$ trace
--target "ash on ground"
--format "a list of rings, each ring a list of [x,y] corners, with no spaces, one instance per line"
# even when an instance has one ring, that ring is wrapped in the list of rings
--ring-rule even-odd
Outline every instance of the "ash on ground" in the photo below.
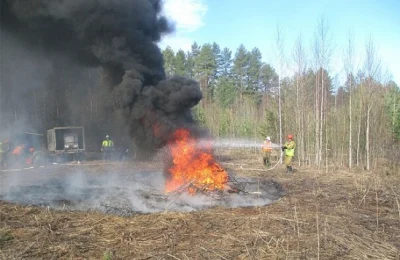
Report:
[[[233,193],[215,193],[192,195],[185,193],[176,193],[164,194],[165,182],[162,171],[138,169],[118,169],[118,165],[99,168],[92,168],[83,165],[74,167],[68,166],[52,166],[27,170],[7,172],[0,172],[0,200],[25,205],[41,206],[59,210],[84,211],[98,211],[106,213],[126,216],[138,214],[166,211],[195,211],[219,206],[231,208],[268,205],[284,195],[284,191],[280,185],[272,181],[252,178],[240,177],[236,176],[233,184],[241,191]]]

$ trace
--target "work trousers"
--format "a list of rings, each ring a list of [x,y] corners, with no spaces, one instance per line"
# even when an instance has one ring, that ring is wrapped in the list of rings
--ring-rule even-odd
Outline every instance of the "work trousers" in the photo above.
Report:
[[[293,156],[290,156],[286,155],[285,158],[284,162],[286,166],[292,166],[292,160]]]
[[[263,151],[263,164],[267,166],[270,166],[271,164],[271,152],[265,151]]]
[[[111,160],[112,155],[112,151],[111,148],[106,148],[104,149],[103,160],[109,161],[110,160]]]

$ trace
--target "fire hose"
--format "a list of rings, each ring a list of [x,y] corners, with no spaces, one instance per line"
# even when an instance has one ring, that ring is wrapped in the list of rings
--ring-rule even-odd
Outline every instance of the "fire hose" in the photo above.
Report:
[[[278,161],[275,165],[270,168],[266,169],[254,168],[246,168],[242,167],[249,164],[244,163],[238,163],[222,162],[225,164],[235,165],[239,165],[242,170],[259,171],[268,171],[272,170],[277,167],[276,166],[282,162],[283,156],[283,149],[280,153],[280,157]]]

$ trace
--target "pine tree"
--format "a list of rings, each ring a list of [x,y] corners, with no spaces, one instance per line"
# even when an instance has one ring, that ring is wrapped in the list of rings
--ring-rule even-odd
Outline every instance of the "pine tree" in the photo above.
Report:
[[[221,78],[218,82],[218,83],[215,96],[218,103],[221,107],[225,108],[230,106],[233,105],[236,99],[237,95],[237,90],[234,83],[229,78],[225,77],[221,77]]]
[[[200,86],[202,89],[204,93],[205,97],[205,102],[207,102],[209,97],[210,85],[212,78],[212,76],[215,72],[216,67],[216,63],[212,47],[210,44],[204,44],[201,48],[200,53],[196,56],[195,61],[195,69],[198,79],[200,82]]]
[[[186,76],[187,75],[186,68],[186,56],[184,51],[180,49],[177,53],[176,53],[174,66],[175,70],[175,74],[182,76]]]
[[[241,44],[238,48],[235,54],[235,57],[233,63],[233,72],[235,75],[235,80],[236,80],[240,96],[240,101],[244,100],[243,99],[243,94],[246,88],[248,70],[249,68],[249,62],[250,60],[249,55],[247,50],[243,44]]]
[[[274,68],[269,64],[263,64],[263,65],[260,69],[260,80],[259,89],[262,93],[266,93],[272,90],[273,90],[273,88],[277,87],[278,81],[278,76]]]
[[[251,92],[256,92],[259,87],[260,79],[260,70],[262,66],[262,55],[259,49],[258,48],[254,48],[249,55],[249,64],[248,75],[247,80],[248,78],[248,83],[247,90]]]
[[[214,42],[212,46],[213,56],[214,54],[216,69],[215,67],[215,72],[214,72],[212,81],[215,82],[216,82],[221,75],[222,67],[221,68],[222,62],[222,56],[221,52],[220,47],[217,43]]]
[[[170,46],[167,46],[165,50],[161,53],[163,53],[164,62],[164,66],[167,77],[170,77],[174,75],[175,71],[175,66],[174,68],[175,60],[175,54],[173,50]]]
[[[226,78],[231,77],[232,63],[232,51],[228,48],[225,47],[222,52],[221,55],[221,66],[220,64],[221,72],[221,76]]]
[[[186,55],[186,65],[185,63],[186,71],[186,76],[190,78],[194,78],[194,73],[195,61],[192,52],[187,52]]]

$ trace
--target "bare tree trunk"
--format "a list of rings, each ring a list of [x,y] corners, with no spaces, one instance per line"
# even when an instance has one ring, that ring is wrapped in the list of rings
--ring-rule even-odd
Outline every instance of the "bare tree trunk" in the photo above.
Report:
[[[297,107],[296,115],[297,129],[299,153],[299,164],[305,161],[305,146],[306,140],[305,142],[304,128],[303,123],[304,125],[304,96],[303,91],[304,93],[302,81],[304,76],[304,68],[306,67],[305,60],[305,53],[303,47],[302,38],[301,33],[297,39],[293,53],[293,57],[295,62],[297,66],[297,73],[298,73],[296,81],[296,109]]]
[[[352,81],[354,65],[354,34],[352,30],[349,30],[348,37],[348,43],[345,51],[344,66],[345,64],[346,75],[349,81],[349,131],[348,158],[348,166],[350,171],[352,170],[353,158],[352,151],[353,153],[352,142],[352,122],[353,118],[352,117],[352,87],[353,83]]]
[[[393,108],[392,124],[394,127],[396,123],[397,113],[396,109],[397,97],[398,96],[394,95]]]
[[[362,116],[362,107],[361,96],[360,98],[360,110],[359,121],[357,137],[357,144],[356,157],[357,155],[356,164],[358,168],[360,165],[360,140],[361,132]]]
[[[326,117],[325,118],[325,173],[328,173],[328,135]]]
[[[325,105],[325,96],[327,96],[325,89],[325,85],[324,70],[328,68],[333,49],[330,42],[331,36],[329,32],[329,27],[325,21],[324,17],[321,17],[319,24],[318,22],[317,32],[315,40],[315,56],[316,64],[318,69],[317,74],[321,73],[321,86],[320,105],[319,117],[319,129],[316,129],[317,137],[316,135],[316,140],[318,148],[317,154],[318,168],[320,168],[322,159],[323,143],[323,139],[324,123],[325,113],[324,109]]]
[[[370,131],[370,113],[371,109],[370,105],[367,105],[367,111],[366,134],[366,167],[367,171],[370,171],[370,143],[369,145],[370,139],[369,140]]]
[[[278,99],[279,121],[279,135],[280,143],[281,145],[283,141],[282,134],[282,119],[281,90],[281,86],[282,68],[284,61],[284,49],[283,42],[284,44],[283,35],[280,27],[278,23],[277,25],[275,46],[275,50],[277,53],[277,57],[279,62],[278,85]],[[282,163],[282,160],[279,161]]]
[[[319,89],[318,74],[318,70],[316,73],[316,84],[315,103],[315,163],[318,167],[320,165],[319,156],[319,141],[318,137],[319,131],[319,101],[318,103],[319,97]]]
[[[341,165],[342,167],[344,163],[343,154],[344,156],[344,151],[345,147],[344,149],[345,139],[345,134],[344,134],[346,131],[346,126],[345,121],[346,123],[346,118],[344,118],[343,130],[342,141],[342,145],[341,152],[342,150],[341,161]]]
[[[376,91],[374,88],[376,77],[379,77],[380,73],[380,60],[376,56],[376,51],[371,35],[366,42],[366,56],[365,65],[367,79],[367,83],[366,85],[367,89],[366,93],[368,97],[366,103],[367,112],[366,127],[366,167],[368,172],[370,169],[371,158],[370,153],[370,117],[371,111],[373,106],[375,106],[374,102],[376,102],[374,92]]]
[[[307,128],[307,138],[308,148],[308,152],[312,151],[311,150],[310,146],[311,142],[310,137],[310,131],[308,131],[309,129]],[[309,154],[307,154],[307,160],[309,165],[311,165],[311,159]],[[307,114],[307,119],[308,123],[310,118],[309,117],[309,115],[311,114]]]
[[[296,79],[296,123],[298,136],[299,138],[298,142],[300,149],[302,145],[302,142],[300,132],[300,114],[299,97],[299,84],[300,70],[299,72]],[[300,156],[298,156],[298,161],[300,167],[301,165],[301,153],[300,151]],[[301,149],[300,150],[301,152]]]
[[[323,133],[323,129],[324,123],[323,125],[324,119],[324,93],[325,95],[324,86],[324,73],[322,67],[321,70],[321,94],[320,113],[320,119],[319,144],[319,149],[320,147],[319,154],[319,162],[322,162],[322,155]],[[320,168],[320,163],[319,166]]]
[[[348,163],[350,172],[352,169],[352,79],[350,76],[349,94],[349,148],[348,146],[349,152],[349,159]]]
[[[279,132],[280,144],[284,143],[283,142],[282,137],[282,116],[281,99],[281,87],[280,78],[280,74],[279,72],[278,79],[278,84],[279,92],[278,97],[279,109],[278,107],[279,113]],[[281,164],[282,162],[282,157],[280,160]]]

